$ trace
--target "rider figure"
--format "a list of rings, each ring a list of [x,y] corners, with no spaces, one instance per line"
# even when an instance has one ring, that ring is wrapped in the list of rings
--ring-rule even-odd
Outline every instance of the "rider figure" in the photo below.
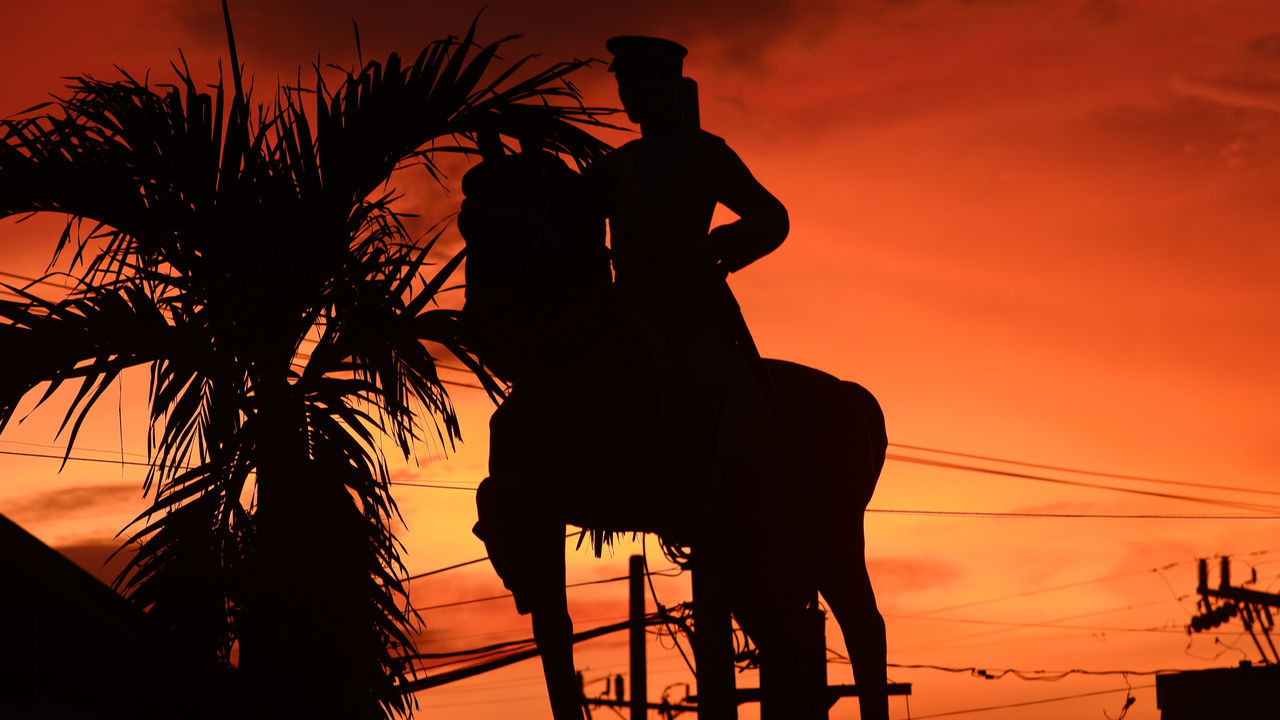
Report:
[[[611,38],[605,45],[615,58],[609,68],[617,80],[619,96],[629,119],[640,125],[641,135],[589,167],[584,173],[601,214],[608,218],[616,294],[623,310],[639,316],[656,334],[675,407],[672,435],[686,444],[676,452],[701,476],[710,478],[711,487],[698,488],[699,499],[723,506],[725,494],[758,493],[753,486],[768,479],[726,478],[725,462],[731,459],[737,470],[745,466],[776,466],[776,458],[759,456],[777,447],[776,427],[767,398],[760,361],[724,278],[780,246],[789,230],[786,208],[754,178],[746,166],[722,139],[697,127],[696,84],[681,75],[686,48],[670,40],[633,36]],[[739,220],[711,229],[712,215],[718,203],[737,214]],[[720,524],[704,514],[699,524]],[[709,535],[729,528],[704,527]]]
[[[664,346],[655,353],[672,401],[665,456],[669,464],[645,488],[654,495],[683,494],[686,501],[667,504],[693,513],[674,511],[679,544],[694,545],[695,561],[735,601],[734,616],[769,654],[769,670],[790,681],[770,684],[765,700],[769,713],[805,717],[826,716],[807,689],[797,617],[810,599],[803,588],[816,587],[816,578],[779,584],[769,567],[790,566],[796,578],[816,572],[812,561],[822,549],[813,548],[808,561],[793,556],[796,539],[758,516],[758,508],[803,508],[806,501],[789,488],[787,478],[800,461],[785,454],[794,444],[775,413],[787,398],[773,397],[767,373],[725,280],[727,274],[741,269],[780,246],[789,232],[788,214],[781,202],[766,190],[722,139],[698,128],[695,87],[681,72],[686,49],[670,40],[625,35],[607,41],[621,102],[630,120],[640,125],[641,135],[587,168],[584,175],[599,212],[609,223],[616,300],[623,312],[638,316]],[[722,204],[738,216],[736,221],[712,228],[713,211]],[[864,717],[880,717],[875,711],[865,710]]]

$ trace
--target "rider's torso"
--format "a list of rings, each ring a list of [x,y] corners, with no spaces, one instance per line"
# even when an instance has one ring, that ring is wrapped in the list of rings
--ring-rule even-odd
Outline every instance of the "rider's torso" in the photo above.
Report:
[[[677,308],[685,312],[704,312],[714,288],[706,258],[696,256],[700,243],[707,235],[717,201],[717,170],[727,149],[722,139],[701,131],[689,131],[660,139],[644,138],[625,144],[587,173],[602,213],[609,218],[615,285],[622,304],[648,314],[664,314]]]

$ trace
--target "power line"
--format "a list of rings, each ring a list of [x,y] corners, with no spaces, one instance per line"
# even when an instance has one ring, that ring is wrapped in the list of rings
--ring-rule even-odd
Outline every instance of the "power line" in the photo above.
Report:
[[[512,592],[499,595],[496,595],[421,607],[414,607],[413,610],[419,612],[480,603],[513,597]],[[566,589],[586,586],[612,583],[629,579],[628,575],[603,579],[566,584]]]
[[[1092,513],[1047,513],[1023,512],[965,511],[867,508],[865,512],[874,513],[924,516],[1029,519],[1049,518],[1070,519],[1123,519],[1127,520],[1142,519],[1179,520],[1280,520],[1280,515],[1189,515],[1167,514],[1114,514]]]
[[[1240,520],[1280,520],[1280,515],[1215,515],[1159,514],[1053,513],[987,511],[939,510],[876,508],[867,508],[866,513],[926,516],[987,518],[1032,519],[1046,518],[1069,519],[1180,520],[1210,520],[1217,521]],[[397,481],[390,484],[402,486],[436,489],[476,491],[477,486],[465,485],[446,485]]]
[[[0,276],[12,278],[33,284],[41,284],[68,290],[74,290],[75,288],[71,286],[61,284],[45,278],[35,278],[5,271],[0,271]]]
[[[1168,499],[1173,499],[1255,511],[1280,512],[1280,506],[1215,500],[1206,498],[1092,483],[1023,473],[902,455],[888,454],[885,459],[896,461],[950,469],[989,474],[1005,477],[1119,492]]]
[[[1206,520],[1217,521],[1240,520],[1280,520],[1280,515],[1225,515],[1134,513],[1059,513],[940,510],[873,508],[866,508],[867,513],[927,516],[1006,518],[1111,519],[1134,520]],[[888,459],[968,471],[994,474],[1003,476],[1139,494],[1169,499],[1185,500],[1242,509],[1280,511],[1280,507],[1247,503],[1239,503],[1116,487],[1022,474],[924,459],[889,455]],[[456,490],[476,490],[475,486],[450,486],[421,483],[396,482],[392,484],[410,487]]]
[[[490,557],[486,556],[420,573],[403,578],[400,582],[407,582],[453,570],[487,561]]]
[[[0,450],[0,455],[6,455],[24,457],[43,458],[70,461],[98,463],[146,467],[150,468],[153,464],[146,462],[125,460],[120,458],[113,459],[103,458],[94,458],[78,456],[67,456],[44,453],[26,452],[10,450]]]
[[[477,486],[465,485],[450,485],[426,483],[416,483],[400,481],[389,481],[389,485],[412,487],[435,489],[454,490],[460,490],[474,492],[477,490]]]
[[[134,466],[151,468],[152,463],[142,461],[126,460],[119,458],[98,458],[70,455],[66,456],[57,454],[17,451],[0,449],[0,455],[61,460],[69,462],[84,462]],[[477,486],[463,485],[450,485],[388,481],[390,485],[443,489],[475,491]],[[122,453],[115,451],[102,450],[83,447],[83,451],[92,452],[124,454],[136,457],[147,457],[143,454],[130,452]],[[41,447],[56,447],[43,444],[25,442],[20,444]],[[188,466],[179,466],[180,469],[192,469]],[[17,443],[20,441],[0,441]]]
[[[1186,635],[1186,627],[1135,627],[1113,626],[1087,626],[1064,624],[1058,624],[1053,621],[1037,622],[1022,622],[956,618],[917,618],[941,621],[987,625],[997,625],[1002,627],[988,631],[943,638],[917,645],[891,649],[894,653],[899,653],[947,646],[954,642],[997,634],[1029,629],[1047,629],[1080,631],[1092,633],[1149,633]],[[891,616],[901,618],[906,616]]]
[[[528,649],[516,651],[495,659],[485,661],[454,670],[408,682],[403,685],[401,691],[407,694],[467,678],[537,656],[539,652],[536,646]],[[575,644],[593,638],[631,628],[633,621],[628,619],[621,622],[574,633],[572,640]],[[665,622],[665,617],[657,612],[646,616],[645,625]],[[533,642],[531,637],[526,642]]]
[[[526,634],[530,631],[528,624],[524,622],[522,626],[471,633],[454,633],[435,635],[429,638],[421,637],[416,641],[416,645],[420,645],[449,642],[465,639],[483,637],[506,636]],[[599,622],[610,622],[620,620],[629,616],[625,613],[615,613],[605,616],[600,616],[589,618],[574,618],[575,624],[587,624]]]
[[[950,667],[928,664],[909,664],[887,663],[888,667],[903,669],[928,669],[954,673],[964,673],[987,679],[999,679],[1009,675],[1028,681],[1057,681],[1071,675],[1105,676],[1122,675],[1150,676],[1173,673],[1190,672],[1192,670],[1182,669],[1127,670],[1116,669],[1100,670],[1081,669],[1051,670],[992,669],[975,667]]]
[[[1017,460],[921,446],[890,442],[890,446],[906,449],[947,455],[1034,468],[1117,479],[1219,490],[1280,496],[1280,491],[1249,488],[1163,479],[1141,476],[1089,470]]]
[[[148,457],[145,453],[132,452],[119,449],[111,449],[89,448],[81,446],[76,446],[77,449],[83,452],[90,452],[108,454],[116,456],[125,455],[136,457]],[[61,449],[60,446],[45,443],[41,443],[4,439],[0,439],[0,443],[55,449]]]
[[[995,706],[990,706],[923,715],[913,715],[914,720],[924,720],[932,718],[948,717],[958,715],[1050,703],[1074,699],[1155,687],[1154,683],[1145,685],[1135,686],[1083,693]]]
[[[1108,575],[1095,578],[1036,589],[943,607],[917,613],[915,615],[928,615],[987,604],[1052,592],[1118,579],[1143,575],[1150,573],[1158,573],[1188,563],[1181,561],[1150,569]]]
[[[424,572],[413,575],[400,579],[401,582],[406,582],[429,576],[438,574],[463,567],[480,563],[488,560],[489,556],[487,555],[482,557]],[[564,535],[566,539],[579,535],[585,531],[575,530]]]
[[[510,698],[502,698],[496,699],[490,698],[486,698],[482,700],[475,700],[459,702],[439,703],[419,703],[419,706],[424,709],[435,709],[487,705],[498,703],[529,702],[529,701],[545,699],[545,693],[541,693],[537,695],[525,696]]]
[[[1165,514],[1051,513],[978,511],[872,508],[867,508],[866,513],[924,516],[1027,519],[1052,518],[1064,519],[1183,520],[1205,520],[1218,521],[1241,520],[1280,520],[1280,515],[1189,515]],[[53,459],[71,462],[85,462],[143,467],[153,467],[149,462],[125,460],[120,458],[98,458],[6,450],[0,450],[0,455]],[[388,485],[434,489],[476,492],[477,486],[459,484],[454,485],[390,481]],[[113,451],[84,448],[89,452],[114,453]],[[20,443],[44,448],[51,446],[34,443]],[[145,457],[140,453],[123,453],[137,457]]]
[[[1023,622],[974,618],[961,618],[940,616],[901,614],[886,614],[885,617],[899,619],[1002,626],[996,629],[947,638],[934,642],[902,648],[895,648],[895,652],[937,647],[941,645],[948,645],[953,641],[969,639],[1029,628],[1103,630],[1103,628],[1089,628],[1078,626],[1058,625],[1053,623],[1133,610],[1139,608],[1166,603],[1170,601],[1179,602],[1189,596],[1160,599],[1049,619],[1038,622]],[[1166,631],[1166,628],[1133,629],[1133,631]]]
[[[432,610],[480,603],[513,597],[512,593],[482,597],[421,607],[414,607],[413,611],[422,612]],[[588,586],[613,583],[629,579],[629,574],[615,577],[566,584],[566,589]],[[681,572],[674,573],[654,572],[646,571],[646,576],[677,577]]]

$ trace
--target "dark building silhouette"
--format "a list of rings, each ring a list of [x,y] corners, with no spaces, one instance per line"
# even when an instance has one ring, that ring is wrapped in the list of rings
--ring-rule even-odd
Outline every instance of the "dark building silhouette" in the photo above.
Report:
[[[160,638],[148,637],[143,614],[106,585],[8,519],[0,515],[0,649],[0,718],[7,720],[84,720],[170,717],[174,715],[208,717],[215,712],[222,693],[212,691],[213,678],[178,659],[181,654]]]
[[[1242,666],[1234,668],[1218,668],[1156,676],[1156,701],[1161,713],[1161,720],[1207,720],[1211,718],[1229,718],[1233,720],[1268,720],[1280,716],[1280,665]]]

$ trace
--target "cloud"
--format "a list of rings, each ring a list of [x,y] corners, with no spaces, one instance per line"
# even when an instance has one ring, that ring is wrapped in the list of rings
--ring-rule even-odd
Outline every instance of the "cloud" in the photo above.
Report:
[[[1254,38],[1246,46],[1247,51],[1256,57],[1275,62],[1280,62],[1280,32],[1275,32]]]
[[[961,577],[961,571],[957,566],[929,557],[900,556],[898,557],[876,558],[868,560],[868,570],[877,594],[884,596],[896,596],[907,593],[938,590],[952,584]]]
[[[1280,115],[1280,77],[1254,72],[1238,72],[1228,75],[1214,77],[1208,76],[1186,76],[1175,79],[1172,83],[1174,90],[1183,95],[1196,98],[1219,105],[1235,108],[1263,110]]]
[[[604,39],[615,34],[665,35],[689,45],[708,45],[729,61],[752,66],[775,44],[794,32],[819,32],[836,4],[782,0],[713,0],[693,5],[675,0],[659,0],[643,3],[614,0],[592,3],[569,0],[528,3],[506,0],[484,3],[391,3],[354,5],[346,0],[270,0],[262,3],[232,3],[232,16],[242,52],[259,52],[277,62],[297,64],[309,62],[318,53],[339,53],[344,63],[355,58],[354,22],[359,24],[366,59],[389,51],[414,52],[430,40],[463,33],[478,16],[481,41],[517,33],[529,39],[521,46],[553,58],[604,56]],[[175,8],[175,20],[185,33],[219,49],[225,41],[220,8],[214,3],[187,3]]]
[[[1133,10],[1120,0],[1088,0],[1079,11],[1081,17],[1098,25],[1107,25],[1119,22],[1132,14]]]
[[[18,523],[49,520],[57,516],[85,513],[128,502],[137,502],[141,495],[139,486],[135,483],[115,483],[100,485],[83,485],[38,492],[7,501],[2,507],[4,513]]]

